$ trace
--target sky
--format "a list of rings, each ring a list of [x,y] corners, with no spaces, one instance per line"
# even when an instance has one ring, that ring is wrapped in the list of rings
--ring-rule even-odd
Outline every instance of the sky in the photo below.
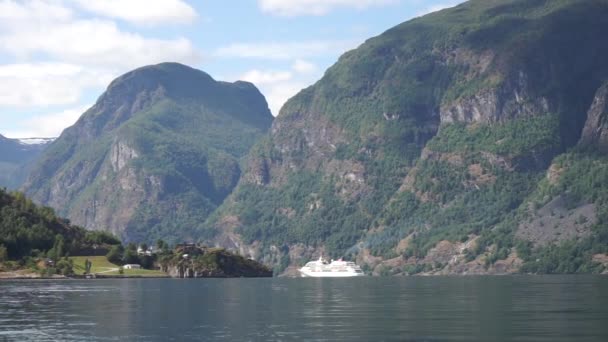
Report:
[[[265,96],[274,115],[278,115],[281,106],[292,96],[321,78],[325,70],[337,61],[340,55],[394,26],[415,17],[455,5],[463,0],[153,0],[0,0],[0,134],[11,138],[56,137],[79,118],[82,113],[92,106],[113,79],[137,67],[164,62],[180,62],[209,73],[216,80],[228,81],[245,80],[255,84]]]

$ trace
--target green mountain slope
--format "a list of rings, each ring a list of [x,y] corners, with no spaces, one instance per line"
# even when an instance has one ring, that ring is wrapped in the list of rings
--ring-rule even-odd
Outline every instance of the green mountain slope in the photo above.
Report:
[[[597,271],[608,241],[603,232],[608,223],[602,194],[584,193],[591,185],[606,184],[603,169],[606,147],[606,83],[608,79],[608,46],[602,42],[608,29],[608,0],[472,0],[459,6],[403,23],[346,54],[313,86],[302,91],[283,107],[268,136],[253,148],[239,186],[208,222],[214,242],[259,257],[283,270],[288,265],[296,265],[321,252],[335,256],[350,254],[376,273],[500,273],[520,271],[558,272]],[[577,251],[575,259],[563,257],[564,248]],[[583,173],[581,165],[599,165]]]
[[[39,202],[56,208],[73,222],[89,229],[112,231],[127,241],[152,241],[160,237],[173,243],[199,236],[198,230],[207,217],[233,189],[241,174],[239,159],[246,154],[251,146],[270,126],[272,118],[265,99],[252,84],[244,82],[229,83],[217,82],[203,72],[176,63],[166,63],[135,70],[113,81],[94,106],[82,115],[75,125],[67,129],[44,153],[25,184],[26,192]]]

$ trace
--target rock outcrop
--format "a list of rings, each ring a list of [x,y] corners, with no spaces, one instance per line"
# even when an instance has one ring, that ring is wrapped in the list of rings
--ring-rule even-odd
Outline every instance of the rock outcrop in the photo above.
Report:
[[[174,278],[222,278],[245,277],[272,277],[273,273],[269,268],[253,260],[228,252],[223,249],[192,246],[178,246],[172,257],[161,260],[161,269]]]
[[[541,96],[537,97],[532,95],[530,88],[529,77],[525,72],[521,71],[513,76],[514,80],[510,80],[494,88],[484,89],[470,96],[466,96],[443,105],[440,114],[442,123],[464,122],[467,123],[482,123],[489,124],[503,122],[519,118],[533,116],[543,113],[550,113],[549,100],[545,97]]]
[[[593,103],[587,114],[587,119],[581,137],[581,144],[587,146],[592,146],[604,153],[608,153],[608,83],[606,83],[596,91]]]

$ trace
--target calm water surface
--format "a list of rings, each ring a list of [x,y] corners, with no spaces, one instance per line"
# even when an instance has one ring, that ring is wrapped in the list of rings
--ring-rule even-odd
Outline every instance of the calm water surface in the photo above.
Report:
[[[181,341],[192,340],[215,341],[288,341],[292,340],[357,341],[608,341],[608,277],[575,276],[557,276],[537,277],[520,276],[516,277],[453,277],[333,279],[215,279],[181,280],[165,279],[147,280],[41,281],[0,281],[0,341],[52,341],[75,340],[125,341]]]

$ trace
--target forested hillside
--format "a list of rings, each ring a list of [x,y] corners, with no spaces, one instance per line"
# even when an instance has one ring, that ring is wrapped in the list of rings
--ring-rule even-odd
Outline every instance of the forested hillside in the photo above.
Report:
[[[608,0],[472,0],[456,7],[411,20],[365,42],[362,46],[343,55],[317,84],[302,91],[283,107],[269,134],[251,150],[245,172],[238,187],[208,222],[214,242],[260,257],[282,269],[289,265],[297,265],[320,253],[351,256],[377,274],[445,273],[578,272],[601,272],[608,263],[608,209],[605,198],[608,182],[606,168],[607,120],[608,45],[604,44],[608,25]]]
[[[77,253],[81,251],[92,249],[94,245],[121,244],[116,238],[104,232],[91,232],[79,227],[71,225],[69,221],[56,216],[53,209],[36,205],[21,193],[17,192],[10,193],[0,188],[0,246],[2,258],[1,262],[8,260],[20,260],[26,257],[44,255],[54,256],[58,259],[66,255]]]

